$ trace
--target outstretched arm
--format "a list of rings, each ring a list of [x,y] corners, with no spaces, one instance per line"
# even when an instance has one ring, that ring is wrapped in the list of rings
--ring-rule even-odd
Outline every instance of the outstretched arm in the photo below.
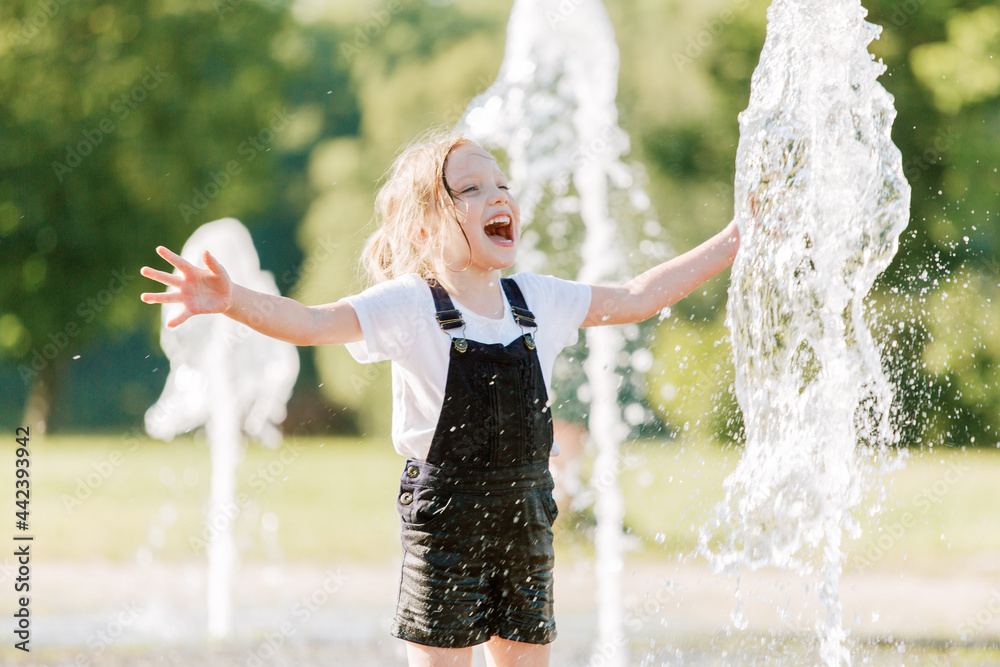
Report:
[[[591,306],[582,326],[621,324],[643,321],[678,301],[731,264],[739,246],[739,233],[733,221],[720,233],[693,249],[645,272],[622,286],[592,286]]]
[[[181,303],[185,309],[166,325],[171,328],[178,326],[195,314],[221,313],[266,335],[300,346],[354,342],[363,339],[359,321],[353,308],[346,300],[310,308],[290,298],[258,292],[233,283],[220,263],[207,251],[202,255],[207,269],[198,267],[161,245],[156,252],[178,270],[180,275],[146,267],[141,268],[140,274],[174,289],[160,293],[143,293],[140,298],[147,303]]]

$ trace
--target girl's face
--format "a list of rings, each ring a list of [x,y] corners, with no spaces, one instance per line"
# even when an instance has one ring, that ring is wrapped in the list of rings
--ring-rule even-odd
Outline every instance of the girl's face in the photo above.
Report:
[[[474,144],[464,144],[452,150],[447,160],[444,173],[459,215],[460,224],[469,243],[453,225],[446,244],[445,257],[450,269],[460,271],[469,263],[469,270],[489,272],[511,266],[516,258],[516,246],[519,239],[519,208],[516,201],[509,193],[506,178],[491,155],[483,148]],[[471,248],[471,264],[468,258]]]

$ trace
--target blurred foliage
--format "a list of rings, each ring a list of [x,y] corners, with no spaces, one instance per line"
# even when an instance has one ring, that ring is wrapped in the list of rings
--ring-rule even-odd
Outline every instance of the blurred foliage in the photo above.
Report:
[[[870,298],[869,315],[877,323],[885,365],[897,388],[896,419],[903,444],[912,445],[997,444],[1000,413],[995,409],[999,344],[989,332],[996,303],[991,293],[997,287],[1000,246],[995,224],[1000,158],[1000,89],[996,84],[1000,53],[996,8],[980,2],[917,0],[908,3],[868,1],[869,20],[883,27],[882,36],[869,48],[888,68],[881,82],[895,97],[898,114],[892,134],[902,153],[905,174],[912,187],[911,220],[896,259]],[[666,212],[661,215],[680,251],[704,237],[731,212],[733,161],[738,130],[734,117],[747,106],[750,78],[765,36],[765,2],[721,2],[703,6],[672,4],[662,7],[687,27],[684,35],[670,35],[676,71],[662,77],[685,82],[680,98],[691,105],[689,115],[661,99],[659,128],[653,120],[642,128],[628,128],[649,169],[652,196],[659,212],[684,211],[679,230]],[[690,395],[718,398],[724,394],[699,389],[676,370],[678,398],[665,414],[671,425],[702,422],[707,406]],[[704,385],[719,361],[727,363],[728,353],[703,351],[703,336],[689,343],[681,339],[672,353],[694,366],[687,376]],[[706,297],[689,298],[675,308],[676,314],[707,320],[705,336],[722,323],[724,294],[719,290]],[[664,405],[660,390],[675,383],[668,367],[679,364],[656,355],[663,378],[650,377],[650,406]],[[659,342],[689,335],[669,319],[661,325],[656,348],[670,354]],[[623,97],[630,94],[629,68],[624,57],[630,47],[645,51],[635,40],[619,40],[623,45]],[[726,440],[734,433],[729,417],[714,421],[716,437]],[[716,220],[706,228],[697,224],[710,215]],[[947,361],[930,365],[927,355]],[[700,230],[687,243],[691,230]]]
[[[1000,71],[1000,37],[995,6],[980,2],[928,2],[924,3],[872,2],[870,20],[885,26],[883,37],[871,47],[889,68],[882,82],[895,97],[898,113],[893,135],[903,154],[904,172],[912,188],[910,232],[903,237],[897,259],[881,280],[872,307],[884,326],[894,321],[895,332],[883,339],[885,364],[896,379],[900,429],[905,445],[964,445],[974,438],[979,445],[997,446],[1000,414],[996,409],[1000,341],[989,333],[996,311],[1000,235],[994,222],[998,205],[1000,150],[1000,88],[987,82]],[[942,345],[948,346],[955,366],[945,369],[930,360],[941,359]],[[948,71],[928,65],[928,52],[956,69]],[[960,319],[944,315],[962,312]],[[884,303],[885,315],[877,313]]]
[[[675,316],[665,319],[660,325],[652,342],[653,366],[647,378],[648,402],[668,427],[669,435],[676,437],[681,434],[693,436],[696,441],[715,440],[742,441],[742,416],[737,403],[733,385],[734,376],[728,330],[719,320],[695,321],[693,316],[686,318]]]
[[[0,6],[0,298],[0,397],[7,401],[35,358],[54,384],[75,354],[108,339],[131,340],[143,329],[151,343],[158,313],[139,304],[137,272],[159,242],[177,248],[199,223],[231,214],[247,222],[282,291],[310,304],[331,301],[366,287],[356,259],[371,228],[374,191],[396,152],[428,127],[456,122],[469,102],[491,84],[500,66],[511,2],[384,0],[320,3],[267,0],[176,0],[52,3],[13,0]],[[870,20],[885,29],[869,49],[887,65],[881,82],[895,97],[898,114],[893,130],[913,192],[911,222],[896,259],[869,300],[887,366],[898,388],[898,422],[906,444],[995,444],[1000,426],[996,370],[1000,354],[993,315],[1000,263],[1000,232],[994,223],[1000,188],[1000,11],[992,3],[968,0],[866,0]],[[641,164],[659,229],[678,253],[692,247],[725,225],[731,215],[738,112],[743,111],[766,30],[766,0],[627,0],[608,4],[621,52],[619,110],[633,147],[628,159]],[[726,440],[735,434],[728,361],[724,332],[725,279],[719,279],[679,303],[668,318],[628,332],[652,351],[646,403],[673,433],[696,423]],[[341,347],[315,349],[317,377],[307,379],[338,410],[352,411],[364,432],[387,435],[388,367],[356,365]],[[570,228],[554,252],[553,272],[573,278],[578,233]],[[654,256],[637,251],[631,262],[651,264]],[[115,386],[116,372],[98,381]]]
[[[97,0],[43,3],[15,0],[0,7],[0,173],[0,354],[16,370],[4,379],[50,392],[72,360],[96,339],[121,338],[159,315],[138,300],[139,291],[156,288],[137,274],[143,263],[156,263],[155,244],[179,248],[198,224],[226,216],[240,217],[253,228],[267,215],[270,224],[296,224],[312,195],[305,186],[302,163],[318,137],[354,131],[359,120],[345,69],[334,47],[336,32],[305,29],[281,5],[243,2],[130,1],[104,4]]]
[[[947,41],[916,46],[911,53],[911,61],[916,75],[932,92],[936,106],[948,113],[957,113],[965,104],[972,104],[995,97],[1000,93],[1000,59],[994,59],[993,55],[1000,54],[1000,9],[995,6],[986,6],[971,12],[955,14],[947,20]]]

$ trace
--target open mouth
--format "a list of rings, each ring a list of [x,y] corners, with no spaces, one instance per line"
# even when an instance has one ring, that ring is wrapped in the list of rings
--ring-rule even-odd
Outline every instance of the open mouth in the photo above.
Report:
[[[504,214],[496,216],[489,221],[484,230],[486,236],[492,240],[500,242],[514,242],[512,220],[509,215]]]

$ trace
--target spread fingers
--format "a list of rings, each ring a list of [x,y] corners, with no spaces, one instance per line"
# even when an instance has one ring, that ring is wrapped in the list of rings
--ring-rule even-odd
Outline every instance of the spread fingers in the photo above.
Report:
[[[176,253],[163,246],[158,246],[156,252],[164,259],[183,273],[188,273],[198,269],[198,268]]]
[[[144,266],[140,271],[141,275],[164,284],[171,287],[179,288],[182,283],[183,278],[174,274]]]
[[[182,293],[175,291],[168,291],[170,292],[152,293],[143,293],[140,297],[143,302],[148,303],[158,303],[162,304],[167,303],[178,303],[182,301]]]

